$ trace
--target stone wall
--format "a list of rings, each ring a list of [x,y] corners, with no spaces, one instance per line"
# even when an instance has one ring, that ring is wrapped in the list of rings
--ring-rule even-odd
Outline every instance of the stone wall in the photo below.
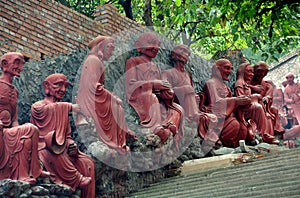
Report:
[[[270,66],[270,70],[266,78],[273,81],[276,85],[277,86],[283,89],[282,82],[286,80],[286,75],[290,73],[294,74],[295,78],[295,82],[300,82],[300,60],[299,58],[300,48],[297,49],[293,51],[289,54],[281,58],[280,58],[279,62],[275,63],[274,64]]]

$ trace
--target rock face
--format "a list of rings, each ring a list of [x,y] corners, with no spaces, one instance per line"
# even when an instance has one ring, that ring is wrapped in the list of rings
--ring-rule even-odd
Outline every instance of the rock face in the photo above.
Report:
[[[6,179],[7,180],[4,180],[0,181],[0,197],[22,198],[37,197],[35,198],[44,197],[59,197],[63,198],[64,197],[79,198],[80,196],[80,190],[77,190],[73,193],[71,189],[64,185],[59,185],[53,184],[46,180],[47,179],[41,180],[39,180],[36,185],[32,186],[28,183],[23,181]]]

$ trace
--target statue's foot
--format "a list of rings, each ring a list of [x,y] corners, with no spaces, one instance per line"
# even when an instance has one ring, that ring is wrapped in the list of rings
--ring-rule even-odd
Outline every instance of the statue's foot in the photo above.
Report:
[[[166,129],[162,127],[158,127],[154,130],[154,134],[160,137],[161,141],[161,143],[164,143],[168,138],[170,134],[170,130]]]
[[[40,177],[41,177],[45,178],[50,176],[50,172],[46,171],[42,171],[40,175]]]
[[[26,178],[22,179],[22,180],[31,184],[32,185],[34,185],[36,183],[36,179],[35,178],[31,178],[30,177]]]
[[[92,179],[90,178],[92,177],[88,177],[82,176],[79,186],[82,187],[84,187],[90,184]]]
[[[169,129],[172,133],[174,137],[177,133],[178,131],[178,130],[176,125],[171,122],[169,122],[164,125],[163,126],[163,127]]]
[[[280,143],[278,139],[277,141],[274,136],[267,134],[263,134],[263,141],[270,144],[279,144]]]

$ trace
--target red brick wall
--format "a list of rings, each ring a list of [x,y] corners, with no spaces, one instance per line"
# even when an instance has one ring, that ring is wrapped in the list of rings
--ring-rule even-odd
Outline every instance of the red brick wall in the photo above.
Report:
[[[138,25],[138,24],[117,13],[117,9],[111,5],[107,5],[98,7],[99,13],[95,14],[97,20],[93,20],[66,7],[53,0],[28,0],[24,1],[16,0],[1,0],[0,7],[0,56],[9,51],[17,51],[21,52],[31,59],[39,60],[44,56],[52,56],[81,48],[85,48],[87,43],[99,34],[106,35],[110,35],[127,27],[133,27]]]
[[[109,29],[111,33],[114,33],[119,32],[126,29],[126,30],[134,28],[136,32],[138,29],[137,27],[143,28],[141,25],[118,13],[117,8],[110,4],[106,4],[105,6],[98,6],[95,12],[94,17],[95,15],[95,20],[100,21],[105,27]]]

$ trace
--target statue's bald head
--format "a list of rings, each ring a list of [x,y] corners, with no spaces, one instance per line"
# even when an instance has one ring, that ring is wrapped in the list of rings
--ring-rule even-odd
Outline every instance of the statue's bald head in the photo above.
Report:
[[[69,83],[66,76],[64,74],[56,73],[54,74],[52,74],[45,78],[44,82],[43,83],[45,94],[48,96],[52,96],[56,98],[57,100],[61,100],[66,92],[66,88],[68,87]]]
[[[18,52],[9,52],[5,54],[1,57],[1,68],[3,73],[7,73],[10,75],[16,76],[20,76],[20,72],[23,70],[23,66],[25,62],[24,55]]]
[[[218,59],[215,63],[215,64],[218,68],[221,67],[222,67],[227,64],[231,64],[231,62],[227,59],[225,59],[221,58],[223,59]]]
[[[269,67],[266,62],[262,61],[257,62],[254,66],[254,69],[256,69],[269,70]]]
[[[181,44],[177,45],[176,45],[171,52],[171,58],[175,61],[179,61],[184,63],[185,64],[189,61],[189,57],[191,53],[191,52],[188,46]]]
[[[62,80],[66,82],[68,81],[66,76],[64,74],[58,73],[54,73],[56,74],[52,74],[45,78],[44,82],[47,82],[54,83],[59,80]]]
[[[152,32],[147,32],[140,35],[140,37],[136,40],[135,44],[136,48],[138,51],[139,52],[141,52],[141,49],[154,46],[154,45],[159,47],[160,43],[160,42],[156,34]]]
[[[221,78],[226,81],[230,80],[229,79],[229,75],[230,75],[233,68],[233,67],[230,61],[226,59],[218,59],[214,64],[212,68],[212,77]]]
[[[88,45],[89,49],[92,49],[98,45],[101,44],[101,47],[103,44],[103,46],[111,42],[114,42],[114,39],[112,37],[108,36],[104,36],[100,35],[101,36],[98,36],[91,41]]]

